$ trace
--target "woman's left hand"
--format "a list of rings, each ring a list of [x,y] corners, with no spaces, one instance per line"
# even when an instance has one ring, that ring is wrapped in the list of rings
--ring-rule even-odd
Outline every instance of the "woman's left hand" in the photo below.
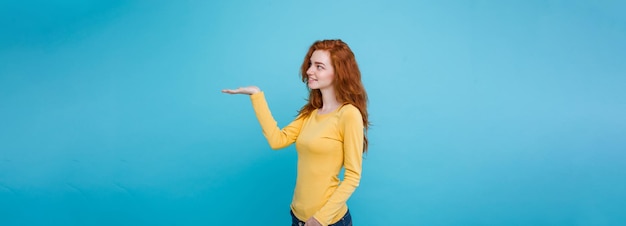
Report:
[[[319,222],[313,217],[309,218],[305,223],[305,226],[321,226],[323,225]]]

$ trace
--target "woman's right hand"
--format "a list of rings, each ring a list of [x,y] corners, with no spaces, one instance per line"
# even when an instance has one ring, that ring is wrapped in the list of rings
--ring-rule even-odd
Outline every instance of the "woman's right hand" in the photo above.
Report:
[[[232,94],[246,94],[251,95],[262,91],[256,86],[248,86],[246,87],[240,87],[236,89],[226,89],[222,90],[223,93]]]

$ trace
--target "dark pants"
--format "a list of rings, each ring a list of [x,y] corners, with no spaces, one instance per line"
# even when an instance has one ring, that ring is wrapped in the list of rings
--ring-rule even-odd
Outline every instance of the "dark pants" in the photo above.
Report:
[[[337,222],[330,225],[328,226],[352,226],[352,221],[351,216],[349,210],[348,210],[346,214]],[[292,213],[294,212],[290,212],[292,219],[292,226],[304,226],[305,222],[302,221],[295,217],[296,216]]]

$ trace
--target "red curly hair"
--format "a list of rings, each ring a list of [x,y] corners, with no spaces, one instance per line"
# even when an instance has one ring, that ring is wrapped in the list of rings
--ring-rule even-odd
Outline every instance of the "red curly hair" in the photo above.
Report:
[[[335,90],[337,101],[344,104],[351,104],[360,110],[362,117],[364,128],[364,141],[363,152],[367,152],[368,146],[367,131],[370,124],[368,120],[367,103],[367,94],[361,80],[361,74],[354,55],[348,45],[340,39],[334,40],[322,40],[314,42],[309,49],[305,57],[301,67],[301,78],[305,84],[308,80],[307,71],[311,64],[310,58],[315,50],[324,50],[330,53],[331,62],[334,69],[335,76],[333,81],[333,85]],[[319,89],[313,90],[309,89],[309,94],[308,103],[303,106],[299,112],[300,117],[308,117],[314,110],[322,107],[322,95]]]

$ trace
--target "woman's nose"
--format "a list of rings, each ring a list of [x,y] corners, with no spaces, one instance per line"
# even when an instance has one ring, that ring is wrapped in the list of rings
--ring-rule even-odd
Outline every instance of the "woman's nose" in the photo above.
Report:
[[[313,70],[311,69],[314,67],[309,67],[306,72],[307,75],[312,75],[313,74]]]

